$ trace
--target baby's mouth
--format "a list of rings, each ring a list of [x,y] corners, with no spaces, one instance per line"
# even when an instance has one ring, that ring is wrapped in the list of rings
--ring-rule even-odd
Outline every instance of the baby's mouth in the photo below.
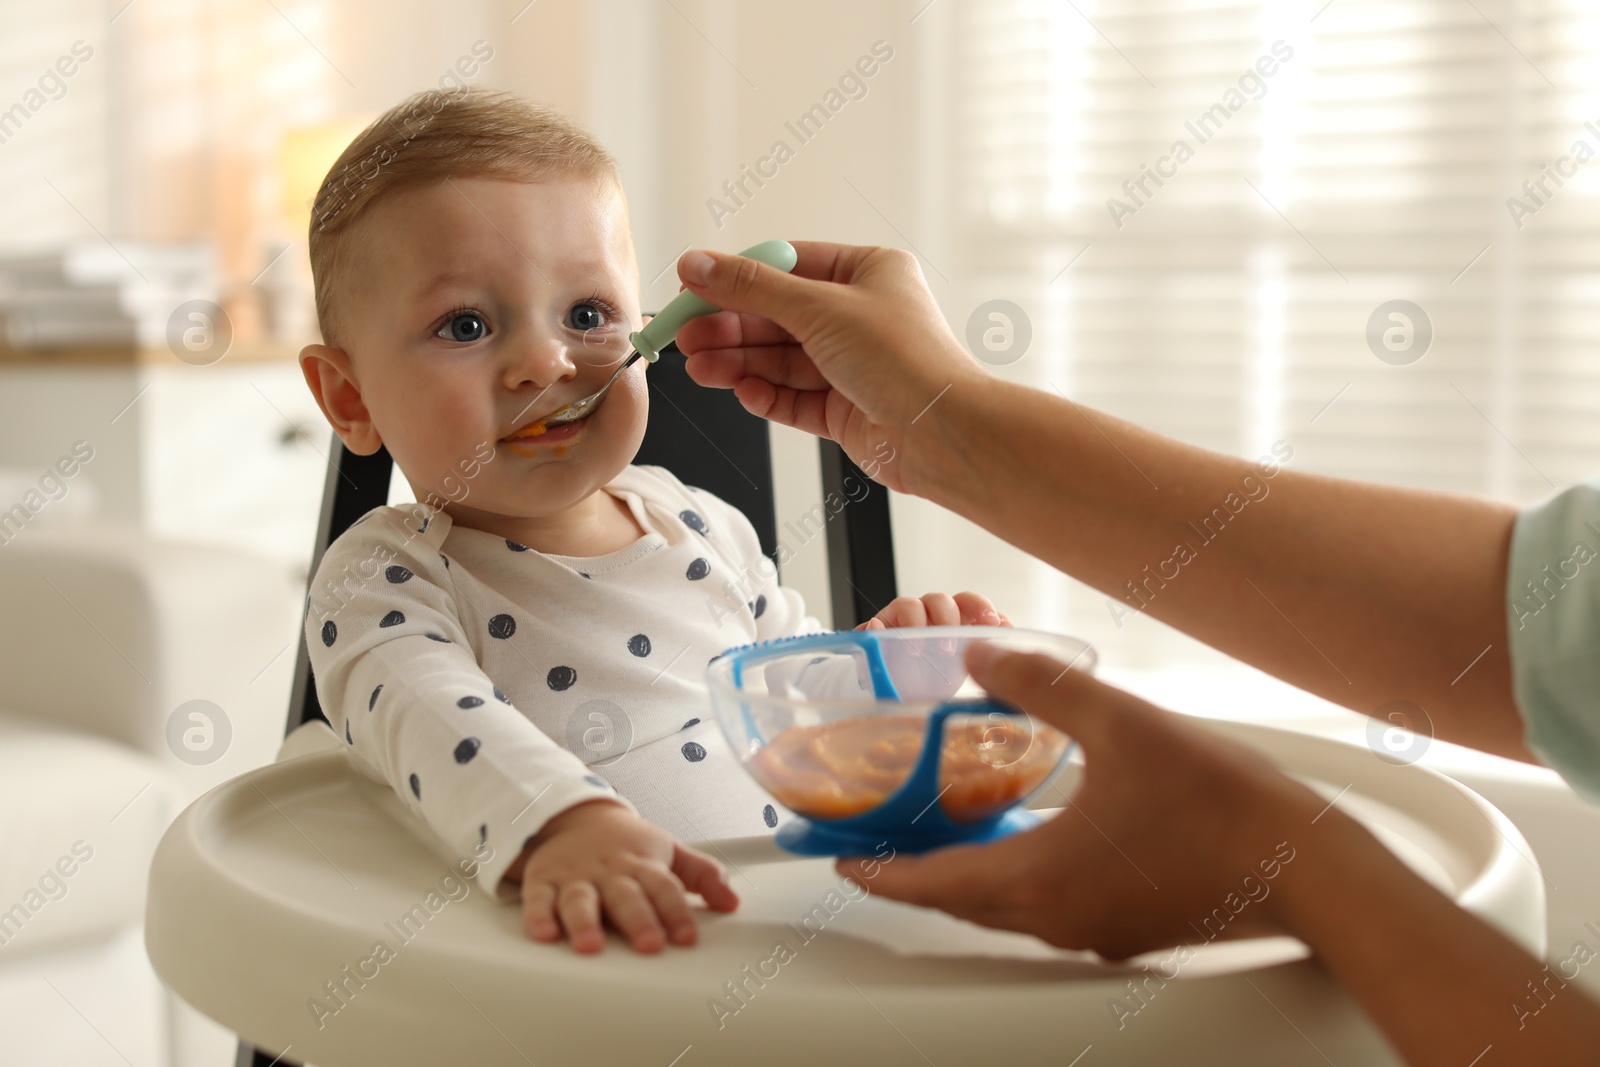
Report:
[[[545,445],[568,441],[577,436],[586,427],[589,416],[553,426],[548,425],[548,421],[556,412],[527,424],[500,441],[520,452]]]

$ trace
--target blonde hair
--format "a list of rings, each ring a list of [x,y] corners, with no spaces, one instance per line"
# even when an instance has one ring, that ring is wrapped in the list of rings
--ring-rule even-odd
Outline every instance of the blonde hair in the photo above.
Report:
[[[325,344],[339,345],[335,292],[350,270],[354,226],[373,205],[398,191],[461,176],[531,182],[561,175],[606,177],[620,185],[615,158],[577,124],[551,109],[506,92],[473,87],[419,91],[379,117],[347,146],[325,176],[313,204],[309,232],[309,252],[319,324]]]

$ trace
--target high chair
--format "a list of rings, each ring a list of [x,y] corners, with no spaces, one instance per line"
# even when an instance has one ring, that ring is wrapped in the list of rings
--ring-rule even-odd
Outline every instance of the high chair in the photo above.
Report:
[[[597,957],[525,938],[518,909],[468,890],[447,849],[388,789],[352,771],[320,708],[302,643],[291,701],[288,736],[278,760],[205,793],[171,825],[152,864],[145,931],[148,954],[165,983],[195,1007],[241,1035],[238,1067],[307,1063],[336,1067],[367,1063],[582,1064],[811,1064],[827,1059],[878,1064],[1110,1064],[1178,1061],[1249,1064],[1398,1062],[1359,1010],[1290,937],[1201,943],[1186,960],[1164,951],[1118,964],[859,892],[834,875],[830,860],[790,856],[764,836],[695,843],[725,863],[742,899],[734,914],[698,913],[699,943],[640,957],[615,936]],[[1420,766],[1389,766],[1364,748],[1262,726],[1212,722],[1212,728],[1257,747],[1374,829],[1387,844],[1444,891],[1536,953],[1545,950],[1545,902],[1540,871],[1516,826],[1481,797]],[[768,428],[726,391],[702,389],[688,379],[680,354],[669,348],[649,372],[650,422],[637,462],[659,464],[742,509],[770,555],[778,544]],[[850,628],[896,595],[886,492],[875,489],[825,522],[834,626]],[[392,465],[385,450],[364,458],[335,446],[312,563],[362,513],[387,502]],[[847,498],[845,479],[866,477],[832,442],[822,442],[823,490]],[[1073,763],[1033,808],[1061,805],[1082,769]]]

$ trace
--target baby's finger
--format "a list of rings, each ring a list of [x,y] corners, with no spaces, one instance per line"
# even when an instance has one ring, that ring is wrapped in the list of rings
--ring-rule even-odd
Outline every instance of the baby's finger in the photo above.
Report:
[[[948,594],[937,592],[924,595],[921,599],[928,625],[933,626],[951,626],[960,625],[962,621],[962,613],[955,600]]]
[[[590,882],[579,880],[563,884],[558,890],[557,907],[560,920],[575,951],[588,954],[597,953],[603,949],[604,935],[600,918],[600,895],[598,889]]]
[[[912,597],[897,597],[875,616],[882,620],[886,626],[893,628],[920,627],[927,625],[927,612],[922,600]]]
[[[960,625],[1003,625],[1005,617],[997,611],[989,598],[971,591],[964,591],[954,595],[953,599],[960,609]]]
[[[630,943],[635,950],[642,953],[657,953],[665,944],[665,933],[656,918],[656,912],[649,896],[635,879],[625,874],[607,878],[601,888],[605,914]]]
[[[672,872],[688,891],[698,893],[712,910],[725,912],[735,910],[739,901],[738,896],[729,883],[721,865],[705,854],[678,843],[675,847]]]
[[[636,872],[635,879],[649,897],[662,924],[668,932],[669,939],[675,944],[684,945],[693,944],[698,936],[683,884],[670,872],[653,866]]]
[[[526,934],[532,939],[540,941],[554,941],[560,939],[561,929],[554,916],[553,909],[557,894],[554,886],[547,882],[524,880],[521,891],[523,928]]]

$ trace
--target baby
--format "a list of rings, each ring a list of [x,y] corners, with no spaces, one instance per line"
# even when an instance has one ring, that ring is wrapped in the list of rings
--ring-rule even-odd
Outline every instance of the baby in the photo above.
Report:
[[[645,361],[627,370],[589,417],[543,433],[542,417],[599,388],[629,351],[627,334],[641,325],[638,273],[624,196],[612,156],[567,119],[507,94],[468,89],[419,93],[378,119],[345,150],[322,184],[312,212],[310,252],[322,341],[301,351],[302,373],[337,435],[357,455],[386,446],[420,503],[373,509],[328,547],[313,577],[304,628],[320,703],[356,768],[391,787],[458,857],[476,856],[479,883],[508,903],[520,897],[526,935],[599,952],[607,920],[641,953],[696,940],[688,893],[719,912],[739,901],[717,861],[677,841],[771,832],[785,811],[747,777],[709,714],[704,668],[731,645],[822,630],[796,592],[780,585],[750,523],[737,509],[654,466],[631,465],[646,427]],[[968,593],[897,599],[868,625],[1008,624],[985,597]]]

